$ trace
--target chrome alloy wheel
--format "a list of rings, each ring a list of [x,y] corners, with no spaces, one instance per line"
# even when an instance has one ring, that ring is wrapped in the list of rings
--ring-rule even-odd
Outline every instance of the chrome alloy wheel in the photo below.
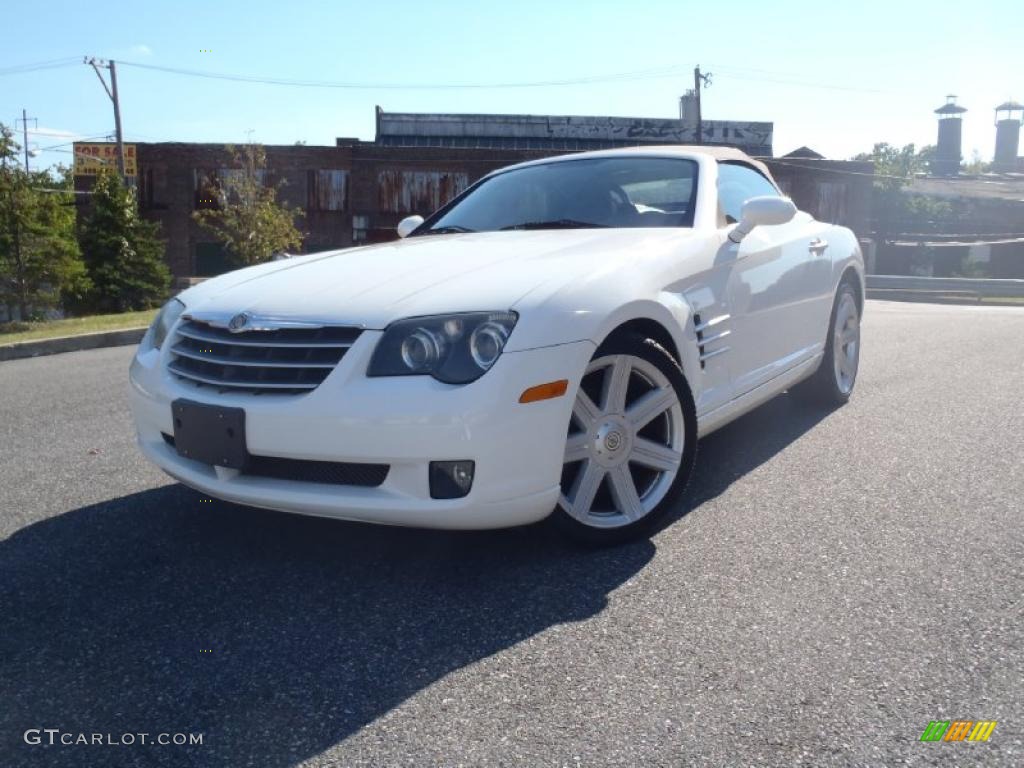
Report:
[[[857,373],[859,361],[859,346],[860,334],[859,315],[855,299],[851,293],[845,291],[841,296],[835,319],[833,342],[833,363],[836,385],[843,395],[849,395],[853,388]]]
[[[617,528],[636,522],[651,512],[666,495],[679,471],[685,444],[684,416],[677,393],[666,376],[654,365],[634,355],[618,354],[597,358],[589,364],[574,402],[564,458],[559,504],[568,515],[587,526],[598,528]]]

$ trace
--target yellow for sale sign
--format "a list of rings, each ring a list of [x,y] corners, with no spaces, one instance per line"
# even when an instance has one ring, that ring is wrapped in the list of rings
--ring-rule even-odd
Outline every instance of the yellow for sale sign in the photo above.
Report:
[[[97,175],[101,169],[108,168],[116,172],[118,168],[117,159],[117,143],[83,143],[75,142],[73,146],[74,150],[74,174],[85,176]],[[126,176],[137,176],[136,149],[136,144],[124,144],[124,163]]]

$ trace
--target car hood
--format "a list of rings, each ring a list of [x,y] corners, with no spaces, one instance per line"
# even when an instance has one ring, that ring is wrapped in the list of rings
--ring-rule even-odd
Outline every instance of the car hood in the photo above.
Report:
[[[264,316],[315,319],[379,329],[403,317],[453,312],[514,309],[523,298],[540,286],[585,279],[628,265],[631,254],[669,248],[695,236],[693,229],[661,229],[569,230],[519,231],[423,236],[386,244],[315,254],[240,270],[202,283],[182,296],[190,312],[221,314],[245,311]]]

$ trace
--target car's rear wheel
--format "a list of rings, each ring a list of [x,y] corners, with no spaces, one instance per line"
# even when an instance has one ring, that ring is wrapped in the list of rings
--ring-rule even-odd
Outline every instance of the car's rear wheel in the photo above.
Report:
[[[617,543],[643,534],[678,501],[692,473],[696,452],[696,418],[692,395],[678,364],[663,348],[650,339],[629,335],[610,339],[597,350],[585,373],[575,399],[567,437],[562,476],[562,491],[554,517],[556,524],[573,537],[591,543]]]
[[[854,287],[845,281],[840,284],[835,297],[823,358],[817,371],[797,388],[798,392],[819,403],[829,406],[838,406],[846,403],[852,394],[856,381],[859,366],[860,346],[860,311]]]

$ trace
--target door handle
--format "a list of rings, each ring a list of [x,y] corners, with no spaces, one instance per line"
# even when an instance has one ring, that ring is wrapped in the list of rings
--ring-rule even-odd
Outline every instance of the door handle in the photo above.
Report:
[[[816,238],[810,242],[808,246],[808,250],[815,255],[821,255],[828,248],[828,242],[820,238]]]

